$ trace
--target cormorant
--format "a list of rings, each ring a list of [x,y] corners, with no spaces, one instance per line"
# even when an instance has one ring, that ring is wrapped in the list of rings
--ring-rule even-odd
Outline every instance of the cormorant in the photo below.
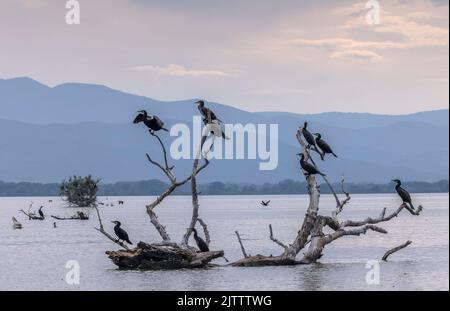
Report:
[[[220,122],[224,122],[217,118],[217,117],[213,111],[208,108],[205,107],[205,104],[203,100],[200,100],[194,103],[198,105],[198,110],[199,110],[204,120],[204,122],[210,123],[215,120],[219,121]]]
[[[140,111],[137,112],[139,113],[136,117],[133,122],[135,124],[142,122],[151,130],[149,130],[152,134],[155,132],[160,130],[169,131],[168,129],[164,128],[164,124],[161,119],[155,115],[152,117],[148,116],[147,112],[144,110]]]
[[[192,230],[194,234],[194,238],[198,247],[201,252],[209,252],[209,248],[207,244],[203,239],[198,236],[197,231],[194,227]]]
[[[119,205],[123,205],[124,203],[124,201],[123,200],[119,200],[118,203]]]
[[[309,122],[304,122],[304,127],[303,125],[302,133],[305,139],[309,145],[310,146],[315,146],[316,148],[316,142],[313,134],[307,129],[308,123]]]
[[[303,170],[309,175],[313,175],[318,174],[324,176],[326,175],[324,174],[317,169],[316,168],[316,167],[306,161],[305,162],[305,157],[303,153],[299,153],[301,154],[297,154],[301,157],[300,162],[300,164]]]
[[[316,133],[316,143],[318,147],[322,150],[324,154],[332,154],[333,156],[337,158],[338,157],[333,151],[329,145],[323,140],[321,135],[320,133]]]
[[[225,132],[222,126],[217,122],[220,121],[216,119],[211,122],[212,123],[216,124],[219,129],[220,126],[221,137],[226,140],[227,140],[231,139],[225,135]],[[209,124],[207,119],[203,118],[202,119],[202,120],[205,126]],[[216,134],[213,129],[209,132],[214,135]]]
[[[45,218],[43,211],[42,212],[43,206],[42,206],[40,207],[38,212],[41,218]]]
[[[401,187],[401,181],[398,179],[391,180],[396,183],[395,189],[400,197],[402,199],[403,203],[408,203],[413,210],[414,210],[414,206],[413,206],[411,197],[408,191]]]
[[[57,228],[56,222],[54,222],[53,225],[54,228]]]
[[[264,206],[269,206],[270,202],[270,200],[266,201],[265,203],[265,201],[261,201],[261,205]]]
[[[121,226],[121,223],[118,221],[113,221],[111,222],[115,224],[114,231],[115,233],[119,239],[119,241],[121,240],[125,241],[129,244],[133,244],[129,239],[128,233],[123,229],[119,226]]]

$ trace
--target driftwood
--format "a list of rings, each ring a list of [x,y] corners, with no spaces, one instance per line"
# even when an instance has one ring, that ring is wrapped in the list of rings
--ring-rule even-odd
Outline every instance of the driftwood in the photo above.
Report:
[[[148,154],[146,154],[147,160],[153,165],[159,168],[166,175],[170,182],[170,186],[150,204],[146,206],[146,212],[151,222],[162,238],[162,242],[149,244],[144,242],[139,242],[135,248],[131,249],[125,244],[119,241],[106,232],[103,226],[98,208],[95,206],[99,220],[99,228],[95,228],[112,241],[121,246],[124,250],[106,252],[109,258],[121,269],[158,270],[162,269],[201,268],[209,267],[211,261],[217,258],[224,257],[224,252],[220,251],[198,252],[197,249],[188,245],[189,236],[196,224],[198,223],[202,226],[207,244],[209,245],[211,241],[210,234],[206,222],[198,217],[198,194],[196,188],[196,176],[209,165],[208,153],[211,149],[204,153],[202,151],[203,146],[208,136],[202,135],[201,143],[199,147],[199,151],[203,156],[204,162],[201,166],[199,156],[194,159],[192,174],[181,181],[178,182],[173,170],[174,166],[169,166],[166,149],[163,142],[154,132],[152,136],[156,137],[161,147],[164,160],[163,164],[156,161]],[[172,194],[175,189],[191,181],[193,194],[193,213],[190,226],[179,244],[172,241],[165,227],[160,222],[154,210],[165,198]],[[214,144],[214,136],[212,140]]]
[[[22,209],[18,210],[27,216],[29,220],[45,220],[45,217],[43,217],[39,216],[34,213],[31,212],[27,212]]]
[[[401,245],[391,249],[386,252],[382,258],[383,261],[387,261],[388,257],[394,253],[402,249],[407,247],[408,246],[413,242],[409,240],[408,241]]]
[[[320,191],[314,176],[305,174],[308,186],[309,198],[309,205],[302,225],[293,243],[288,245],[280,241],[274,237],[271,224],[269,227],[269,238],[275,243],[284,249],[283,253],[278,256],[265,256],[261,255],[253,256],[246,256],[244,252],[244,258],[233,263],[232,266],[244,266],[248,267],[259,266],[282,265],[309,264],[314,263],[323,256],[325,246],[342,237],[347,236],[359,236],[371,231],[387,235],[387,231],[377,225],[381,223],[389,221],[396,217],[405,209],[412,215],[419,216],[424,207],[420,206],[414,210],[406,204],[403,204],[389,215],[386,215],[387,208],[383,209],[379,217],[374,218],[369,217],[364,220],[353,220],[339,221],[338,216],[351,199],[350,194],[344,190],[344,179],[341,180],[341,191],[346,197],[341,201],[333,188],[326,178],[326,176],[322,176],[325,182],[331,190],[336,202],[336,207],[331,216],[327,216],[319,215],[319,205]],[[297,140],[302,148],[302,152],[305,156],[306,160],[310,160],[313,165],[317,167],[310,155],[310,150],[303,141],[302,136],[302,127],[297,131]],[[410,244],[406,243],[388,252],[387,256],[405,247]],[[301,260],[297,260],[296,258],[300,251],[309,245]],[[328,234],[323,233],[326,226],[333,231]]]
[[[148,244],[143,242],[139,242],[136,248],[132,250],[110,251],[106,252],[109,258],[121,269],[157,270],[165,269],[202,268],[209,267],[212,260],[218,258],[223,257],[224,253],[223,251],[200,252],[193,252],[188,249],[183,248],[175,244],[169,245]]]
[[[89,220],[89,215],[85,214],[86,213],[80,212],[78,210],[77,214],[70,217],[63,217],[52,215],[50,216],[53,218],[59,220]]]

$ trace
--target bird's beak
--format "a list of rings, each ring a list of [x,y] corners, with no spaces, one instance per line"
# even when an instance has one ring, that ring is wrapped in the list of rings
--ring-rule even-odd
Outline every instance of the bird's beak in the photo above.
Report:
[[[195,104],[200,104],[201,102],[200,101],[196,101]]]
[[[300,156],[301,156],[301,153],[299,153],[295,155]]]
[[[115,221],[111,221],[111,223],[115,223]]]

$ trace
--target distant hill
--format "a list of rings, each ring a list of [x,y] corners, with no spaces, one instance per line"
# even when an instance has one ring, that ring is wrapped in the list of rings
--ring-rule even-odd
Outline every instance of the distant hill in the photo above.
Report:
[[[251,184],[215,182],[198,185],[198,190],[204,195],[262,195],[303,194],[307,194],[307,186],[304,181],[284,180],[277,183]],[[127,182],[119,182],[111,184],[101,184],[99,190],[99,196],[153,196],[158,195],[165,191],[170,184],[157,180],[145,180],[147,181]],[[0,181],[0,197],[52,196],[59,196],[59,185],[56,183],[45,184],[24,182],[18,183],[5,183]],[[345,185],[346,190],[353,194],[388,193],[396,193],[392,183],[381,184],[367,183],[350,183]],[[404,182],[404,186],[412,193],[449,193],[449,184],[448,179],[433,183],[421,182]],[[191,195],[190,185],[186,184],[175,191],[174,195]],[[321,187],[321,194],[330,194],[328,186],[324,184]],[[341,188],[338,183],[333,186],[336,190]]]
[[[7,181],[53,182],[61,180],[73,174],[98,176],[108,183],[124,180],[145,180],[150,178],[161,179],[165,178],[154,167],[150,167],[145,158],[146,151],[159,157],[159,150],[155,142],[142,127],[131,124],[137,110],[145,109],[160,116],[168,126],[175,123],[192,124],[192,115],[199,115],[193,100],[164,102],[130,94],[97,85],[70,83],[51,88],[29,78],[0,80],[0,131],[2,138],[0,145],[0,179]],[[309,121],[312,131],[321,132],[339,155],[338,159],[331,158],[319,166],[336,182],[344,173],[348,182],[368,182],[383,183],[395,177],[407,180],[422,180],[431,182],[448,178],[449,144],[448,110],[424,112],[409,115],[395,116],[336,112],[308,115],[280,112],[263,112],[253,113],[216,103],[207,103],[227,123],[259,123],[279,125],[279,164],[277,169],[272,171],[258,171],[259,160],[214,160],[206,173],[199,176],[200,182],[205,183],[216,181],[246,183],[276,182],[287,179],[299,179],[298,146],[295,140],[296,128],[305,121]],[[189,174],[192,163],[186,160],[174,161],[178,176]],[[173,138],[164,133],[164,139],[169,143]]]

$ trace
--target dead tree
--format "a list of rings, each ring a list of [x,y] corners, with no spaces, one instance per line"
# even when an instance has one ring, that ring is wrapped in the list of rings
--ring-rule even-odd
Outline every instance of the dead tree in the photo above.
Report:
[[[169,269],[192,268],[199,268],[208,266],[212,260],[224,256],[224,251],[197,252],[197,249],[188,245],[188,240],[190,232],[197,222],[202,226],[205,233],[206,240],[209,246],[210,238],[206,223],[202,219],[198,218],[198,203],[196,183],[196,176],[210,164],[207,155],[209,150],[203,154],[202,149],[208,137],[202,136],[201,143],[199,149],[204,159],[204,163],[200,165],[200,157],[195,157],[192,174],[178,182],[173,170],[174,167],[169,165],[166,149],[163,142],[155,133],[150,134],[157,139],[161,147],[164,161],[162,164],[152,159],[150,155],[146,154],[147,159],[150,163],[158,168],[166,175],[170,182],[170,186],[150,204],[146,206],[146,212],[152,224],[158,232],[162,239],[162,242],[149,244],[144,242],[139,242],[136,248],[132,249],[119,241],[106,232],[102,225],[100,216],[97,206],[96,208],[99,219],[100,227],[96,229],[114,242],[122,247],[122,250],[105,252],[109,257],[120,269],[143,269],[148,270]],[[177,243],[172,240],[164,225],[161,224],[155,212],[155,208],[160,204],[179,187],[184,185],[191,180],[193,195],[193,214],[190,226],[187,233],[183,236],[181,243]]]
[[[422,205],[415,210],[411,209],[407,204],[403,204],[390,214],[386,215],[387,208],[383,209],[379,217],[374,218],[370,217],[360,221],[348,220],[342,221],[338,217],[346,205],[351,199],[350,194],[344,191],[344,180],[341,181],[341,189],[346,197],[341,201],[332,186],[324,176],[324,180],[330,189],[336,201],[336,208],[330,216],[324,216],[319,214],[319,210],[320,188],[314,175],[308,175],[304,172],[306,178],[309,197],[309,204],[302,224],[294,241],[290,244],[286,244],[274,237],[272,226],[269,224],[269,238],[284,250],[279,256],[265,256],[261,255],[251,256],[245,256],[246,253],[241,242],[239,242],[244,254],[244,258],[232,263],[233,266],[244,266],[248,267],[257,266],[265,266],[307,264],[313,263],[322,257],[324,250],[327,245],[340,238],[346,236],[358,236],[366,234],[369,230],[386,235],[386,230],[378,226],[378,224],[389,221],[396,217],[405,209],[412,215],[418,216],[422,210]],[[313,165],[317,167],[310,155],[310,150],[306,145],[302,137],[302,127],[297,131],[297,139],[301,147],[306,160],[310,160]],[[307,249],[300,260],[296,259],[302,249]],[[324,234],[325,227],[331,229],[331,233]]]
[[[41,220],[42,222],[46,218],[39,215],[38,215],[34,212],[31,211],[32,207],[34,203],[32,202],[31,202],[28,209],[28,212],[27,212],[22,209],[18,210],[27,216],[29,220]]]

